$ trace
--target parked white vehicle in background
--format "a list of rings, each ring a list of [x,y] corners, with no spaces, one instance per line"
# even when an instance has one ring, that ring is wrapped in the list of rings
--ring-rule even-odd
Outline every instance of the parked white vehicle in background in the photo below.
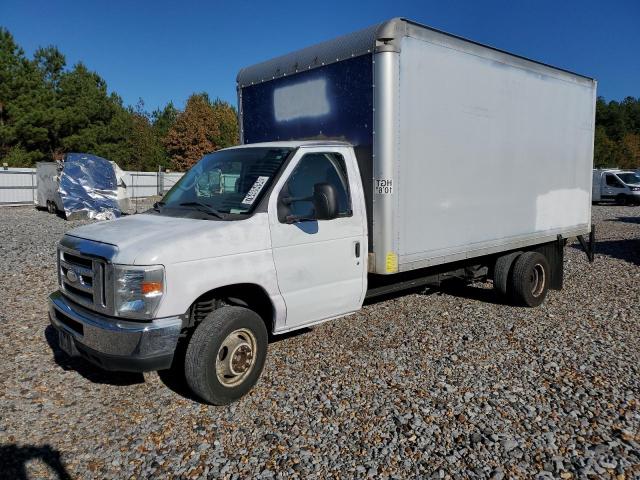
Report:
[[[470,281],[493,280],[494,288],[508,301],[531,308],[542,303],[549,288],[562,289],[564,247],[569,237],[592,235],[590,198],[596,88],[594,80],[400,19],[394,20],[242,70],[237,77],[242,145],[206,155],[148,213],[73,229],[62,238],[58,252],[60,290],[50,295],[50,316],[64,350],[107,369],[139,371],[175,368],[184,357],[183,372],[192,390],[206,402],[228,404],[248,392],[258,379],[267,355],[268,337],[340,317],[361,309],[364,299],[419,285],[436,285],[450,277]]]
[[[615,169],[594,169],[593,174],[592,197],[592,202],[613,201],[621,205],[632,204],[640,204],[640,173],[636,171]]]
[[[62,165],[57,162],[37,162],[36,167],[37,185],[35,205],[41,208],[46,208],[49,213],[64,212],[64,208],[60,192],[59,179],[62,169]]]

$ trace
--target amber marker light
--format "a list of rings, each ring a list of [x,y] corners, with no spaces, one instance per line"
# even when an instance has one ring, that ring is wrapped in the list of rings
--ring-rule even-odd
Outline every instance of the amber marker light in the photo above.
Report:
[[[163,290],[163,286],[161,282],[141,282],[141,290],[142,294],[147,295],[157,295],[162,294]]]

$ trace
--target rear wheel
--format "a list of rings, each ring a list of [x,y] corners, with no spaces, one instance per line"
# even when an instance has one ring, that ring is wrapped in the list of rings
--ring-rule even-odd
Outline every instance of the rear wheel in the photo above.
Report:
[[[534,307],[540,305],[545,299],[548,289],[550,277],[550,269],[549,264],[545,256],[537,252],[525,252],[516,259],[511,277],[511,283],[512,296],[515,302],[523,306]]]
[[[508,297],[509,293],[509,279],[513,264],[516,259],[522,252],[512,252],[497,258],[494,266],[493,279],[494,288],[498,293],[504,297]]]
[[[207,402],[217,405],[228,404],[242,397],[253,387],[259,378],[266,359],[268,340],[266,327],[260,316],[247,308],[231,306],[225,306],[210,313],[196,329],[190,340],[185,357],[185,374],[187,382],[193,393]]]

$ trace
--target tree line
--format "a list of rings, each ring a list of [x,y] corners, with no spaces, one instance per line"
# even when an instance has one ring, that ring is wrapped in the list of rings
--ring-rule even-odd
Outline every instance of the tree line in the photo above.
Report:
[[[142,99],[134,106],[125,106],[117,93],[108,93],[105,80],[81,63],[68,67],[64,56],[54,45],[37,49],[29,59],[8,30],[0,27],[0,162],[22,167],[32,166],[39,161],[59,160],[67,152],[88,152],[107,158],[130,170],[154,170],[160,167],[182,171],[188,169],[205,153],[236,144],[239,140],[236,109],[227,102],[211,98],[205,93],[196,93],[189,97],[183,110],[178,109],[170,102],[163,108],[147,112]],[[640,168],[640,98],[627,97],[622,102],[606,101],[601,97],[596,102],[596,119],[594,161],[596,167]]]
[[[627,97],[621,102],[614,101],[606,102],[601,96],[596,102],[596,122],[594,152],[594,163],[596,167],[616,167],[630,169],[640,169],[640,98]]]
[[[229,103],[211,98],[205,93],[196,93],[189,97],[183,110],[178,109],[171,102],[162,108],[147,113],[142,99],[134,106],[125,106],[117,93],[108,93],[106,81],[81,63],[68,68],[64,55],[54,45],[37,49],[31,58],[27,58],[8,30],[0,27],[0,162],[12,167],[29,167],[40,161],[60,160],[66,152],[79,152],[92,153],[114,161],[126,170],[155,170],[159,167],[185,171],[206,153],[238,143],[238,128],[236,110]]]

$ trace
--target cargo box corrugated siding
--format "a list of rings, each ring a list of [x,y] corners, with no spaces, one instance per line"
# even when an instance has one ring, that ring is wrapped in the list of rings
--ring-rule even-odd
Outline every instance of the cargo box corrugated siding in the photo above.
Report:
[[[596,84],[594,80],[401,19],[394,20],[242,70],[237,78],[243,142],[328,138],[348,141],[355,145],[366,195],[369,224],[369,251],[373,253],[370,271],[383,274],[430,266],[554,240],[558,234],[566,237],[589,231]]]

